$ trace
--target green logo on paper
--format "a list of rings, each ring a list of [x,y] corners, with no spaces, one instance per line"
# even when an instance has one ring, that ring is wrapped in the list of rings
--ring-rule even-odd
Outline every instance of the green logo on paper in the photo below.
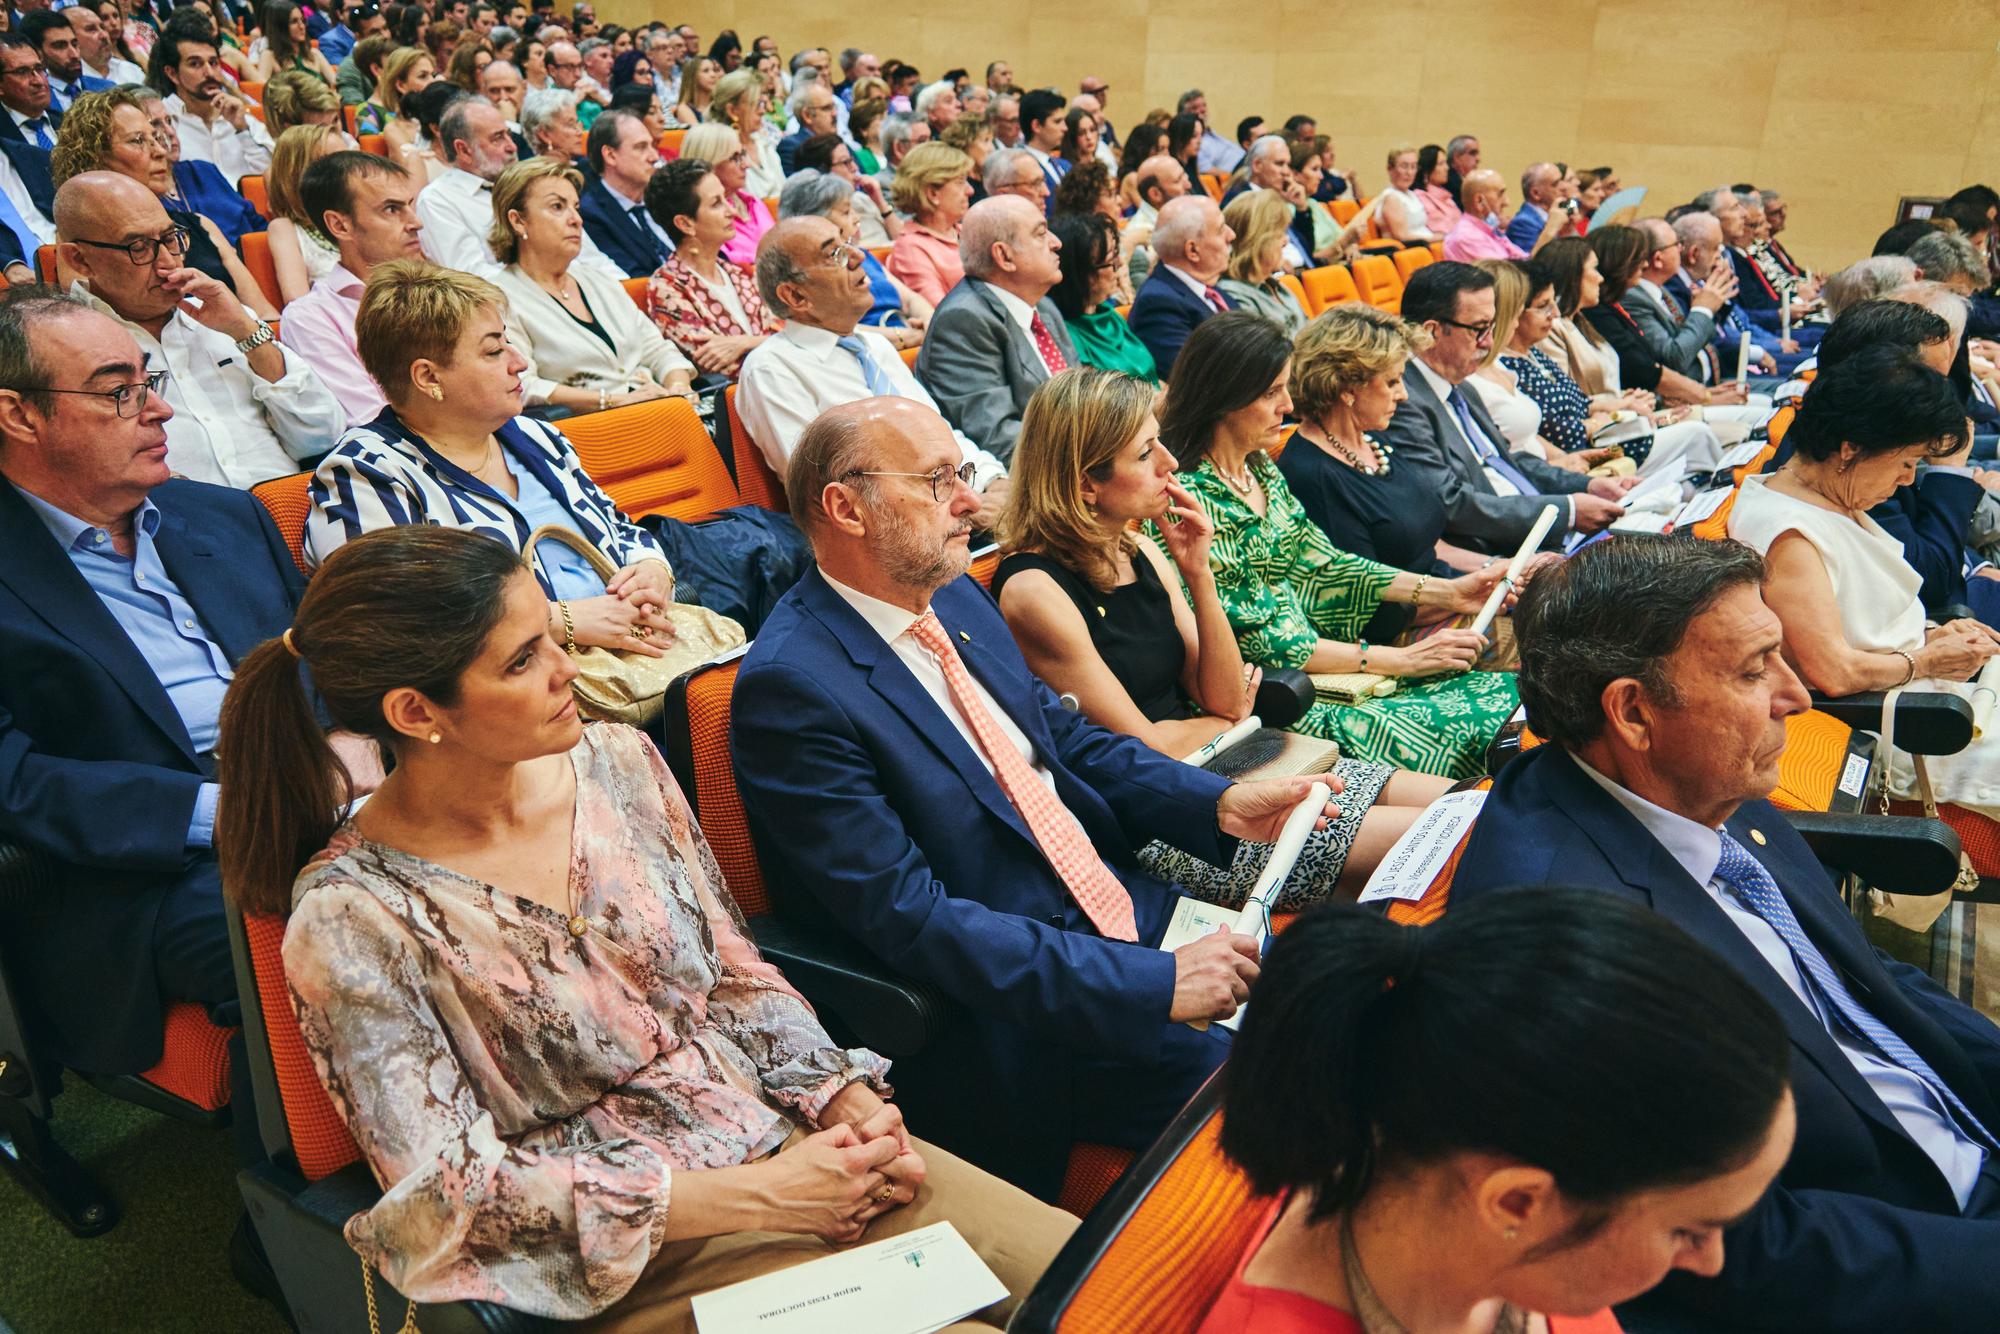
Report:
[[[925,1253],[920,1249],[906,1253],[903,1258],[914,1268],[921,1268]]]

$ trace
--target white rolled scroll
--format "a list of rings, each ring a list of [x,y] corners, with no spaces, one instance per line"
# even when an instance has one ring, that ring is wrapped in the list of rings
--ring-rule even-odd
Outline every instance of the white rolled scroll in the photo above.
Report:
[[[1470,627],[1476,633],[1486,636],[1509,591],[1516,586],[1527,563],[1538,550],[1556,521],[1559,508],[1551,503],[1543,508],[1520,547],[1510,561],[1507,572],[1494,588]]]
[[[1736,379],[1739,385],[1746,385],[1750,361],[1750,351],[1752,344],[1751,333],[1747,329],[1741,334],[1739,349],[1739,365]]]

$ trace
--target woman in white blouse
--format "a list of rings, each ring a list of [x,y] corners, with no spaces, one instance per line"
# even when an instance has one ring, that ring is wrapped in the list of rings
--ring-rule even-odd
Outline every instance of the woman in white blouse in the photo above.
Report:
[[[281,306],[291,303],[340,263],[338,246],[311,221],[300,197],[300,184],[307,168],[321,157],[357,146],[343,131],[323,125],[298,124],[284,131],[275,143],[264,181],[272,214],[267,237],[279,285]]]
[[[678,394],[693,399],[691,364],[640,310],[616,281],[575,263],[584,236],[578,202],[583,176],[566,162],[540,157],[517,163],[502,173],[492,188],[495,222],[489,242],[505,267],[495,281],[508,297],[507,340],[528,362],[523,378],[527,402],[578,412],[591,412]]]
[[[1387,156],[1388,183],[1376,213],[1378,232],[1406,245],[1425,244],[1442,239],[1431,231],[1423,201],[1412,191],[1417,173],[1418,149],[1406,145],[1391,150]]]

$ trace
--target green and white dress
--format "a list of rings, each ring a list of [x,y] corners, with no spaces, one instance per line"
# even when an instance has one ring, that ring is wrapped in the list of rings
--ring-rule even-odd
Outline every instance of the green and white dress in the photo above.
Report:
[[[1357,643],[1399,570],[1338,549],[1306,515],[1273,462],[1261,452],[1251,456],[1249,465],[1266,493],[1268,511],[1261,517],[1230,489],[1207,458],[1178,476],[1216,525],[1209,555],[1219,594],[1245,660],[1267,667],[1303,668],[1320,639]],[[1401,678],[1394,694],[1354,706],[1319,701],[1293,729],[1339,743],[1343,755],[1458,779],[1485,773],[1487,746],[1519,705],[1515,677],[1506,673],[1469,672],[1423,679]]]

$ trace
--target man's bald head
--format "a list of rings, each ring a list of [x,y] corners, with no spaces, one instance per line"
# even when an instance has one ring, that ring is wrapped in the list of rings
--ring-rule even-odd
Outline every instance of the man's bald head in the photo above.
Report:
[[[1026,200],[1012,194],[990,197],[977,203],[967,213],[960,223],[959,250],[964,269],[970,277],[988,279],[998,267],[992,250],[995,244],[1019,245],[1033,227],[1044,218],[1042,213]]]
[[[1478,169],[1464,176],[1461,188],[1461,203],[1465,211],[1481,218],[1498,207],[1494,202],[1504,196],[1505,184],[1498,172],[1488,169]]]
[[[1138,188],[1142,199],[1157,208],[1169,200],[1181,197],[1190,191],[1191,184],[1184,166],[1179,160],[1164,154],[1145,159],[1140,165],[1137,175]]]
[[[911,471],[928,444],[933,449],[940,438],[950,445],[955,465],[958,452],[949,424],[933,409],[910,398],[872,397],[831,407],[821,413],[802,431],[788,464],[785,482],[793,516],[801,529],[817,541],[827,520],[826,491],[832,485],[859,485],[865,494],[875,479],[859,476],[863,473]]]
[[[117,236],[105,233],[108,226],[113,232],[136,219],[153,235],[168,225],[167,216],[157,196],[134,179],[112,171],[91,171],[72,177],[57,191],[54,203],[54,217],[59,241],[72,241],[80,238],[103,241],[117,240]]]

